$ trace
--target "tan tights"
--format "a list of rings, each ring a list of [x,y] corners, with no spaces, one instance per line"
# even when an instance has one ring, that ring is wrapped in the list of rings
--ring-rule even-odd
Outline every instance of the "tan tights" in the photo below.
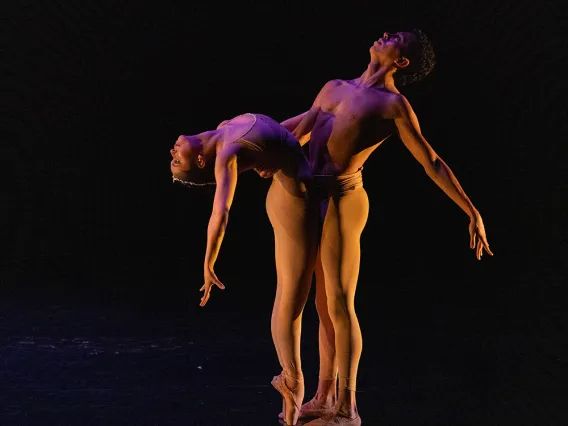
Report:
[[[274,231],[275,241],[275,255],[277,278],[277,287],[271,322],[272,335],[279,361],[285,374],[290,378],[303,378],[300,355],[300,341],[302,313],[310,290],[313,268],[317,252],[317,215],[310,213],[310,207],[304,194],[296,181],[285,176],[282,172],[278,172],[274,177],[267,195],[266,206],[267,212]]]
[[[362,186],[337,196],[331,197],[325,217],[316,267],[316,306],[320,320],[319,340],[320,350],[320,367],[319,376],[320,380],[334,380],[339,373],[339,389],[356,390],[357,371],[362,349],[362,337],[355,309],[354,302],[360,263],[360,237],[368,218],[369,204],[366,192]]]
[[[303,375],[300,356],[300,343],[302,312],[309,292],[314,268],[316,273],[316,305],[320,321],[319,343],[320,347],[320,379],[333,379],[339,374],[339,405],[349,411],[356,410],[354,395],[358,366],[362,349],[362,336],[355,310],[354,301],[360,262],[360,237],[367,220],[369,209],[367,194],[362,185],[361,171],[355,174],[339,178],[329,188],[329,198],[320,197],[321,202],[308,202],[292,180],[279,173],[274,178],[267,197],[266,207],[275,235],[275,252],[277,275],[277,288],[271,323],[272,336],[279,360],[286,377],[286,385],[291,389],[295,389],[294,400],[301,405],[304,395]],[[286,420],[297,419],[297,412],[286,408]],[[323,225],[318,224],[318,209],[322,207]]]

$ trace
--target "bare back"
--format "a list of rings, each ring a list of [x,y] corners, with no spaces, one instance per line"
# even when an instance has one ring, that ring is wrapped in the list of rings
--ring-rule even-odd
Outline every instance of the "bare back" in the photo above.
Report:
[[[320,94],[318,100],[320,109],[314,125],[311,131],[310,148],[310,160],[314,174],[334,174],[353,173],[362,166],[373,151],[390,135],[397,130],[393,120],[392,101],[398,94],[378,89],[359,85],[356,81],[334,80],[327,84]]]

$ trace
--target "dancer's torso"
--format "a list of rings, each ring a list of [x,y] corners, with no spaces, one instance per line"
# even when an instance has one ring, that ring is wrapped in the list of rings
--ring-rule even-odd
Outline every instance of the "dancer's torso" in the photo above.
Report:
[[[243,146],[239,153],[239,171],[255,168],[281,169],[287,166],[295,155],[294,148],[298,143],[288,131],[267,115],[246,113],[233,118],[222,126],[225,133],[224,139],[229,143],[237,143]]]
[[[390,135],[397,130],[393,122],[392,98],[395,94],[377,89],[357,85],[354,81],[336,80],[334,86],[325,92],[321,98],[321,109],[311,133],[311,137],[309,145],[309,158],[314,175],[337,175],[354,173],[362,168],[365,162],[372,152]]]

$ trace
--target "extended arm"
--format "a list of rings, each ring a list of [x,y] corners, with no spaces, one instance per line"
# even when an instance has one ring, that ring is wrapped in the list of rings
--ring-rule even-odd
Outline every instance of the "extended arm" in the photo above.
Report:
[[[214,272],[214,267],[223,239],[229,216],[229,212],[234,196],[237,180],[237,163],[236,150],[239,146],[235,144],[228,148],[217,157],[215,165],[215,178],[217,184],[213,206],[208,226],[207,237],[207,245],[204,263],[204,279],[205,283],[201,289],[204,293],[200,305],[204,306],[207,302],[209,298],[212,285],[216,285],[223,290],[225,286],[219,281]]]
[[[406,147],[424,168],[426,173],[470,218],[472,225],[470,225],[470,244],[474,249],[476,237],[478,241],[477,253],[478,260],[481,256],[484,248],[491,255],[486,238],[482,219],[479,213],[470,200],[449,167],[436,153],[428,143],[421,133],[417,118],[407,100],[401,96],[395,106],[395,122],[400,138]]]

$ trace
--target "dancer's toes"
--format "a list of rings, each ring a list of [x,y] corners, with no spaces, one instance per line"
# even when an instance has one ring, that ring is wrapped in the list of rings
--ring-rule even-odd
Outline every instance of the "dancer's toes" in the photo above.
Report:
[[[328,423],[333,417],[333,413],[332,413],[321,416],[321,417],[305,423],[305,426],[326,426]]]
[[[332,403],[327,404],[315,398],[301,405],[299,419],[305,419],[322,418],[323,416],[331,414],[333,411],[334,404]],[[283,410],[278,416],[279,419],[284,419],[284,407]]]
[[[325,426],[361,426],[361,419],[359,414],[352,418],[343,416],[338,413],[338,414],[327,417],[327,423],[325,423]]]
[[[278,376],[275,376],[271,382],[274,388],[283,396],[283,417],[278,416],[288,425],[295,425],[297,424],[300,411],[300,405],[303,398],[303,386],[302,379],[286,377],[283,373]],[[293,383],[288,384],[286,379]]]
[[[306,421],[301,419],[298,419],[297,423],[294,425],[292,426],[304,426],[306,425]],[[287,424],[283,418],[279,418],[278,420],[278,424],[282,426],[291,426]]]
[[[308,423],[305,423],[305,426],[361,426],[361,419],[358,414],[353,417],[349,417],[345,415],[338,411],[334,411]]]
[[[333,404],[331,403],[327,404],[315,398],[303,404],[300,410],[300,418],[320,418],[325,416],[329,414],[333,411]]]

